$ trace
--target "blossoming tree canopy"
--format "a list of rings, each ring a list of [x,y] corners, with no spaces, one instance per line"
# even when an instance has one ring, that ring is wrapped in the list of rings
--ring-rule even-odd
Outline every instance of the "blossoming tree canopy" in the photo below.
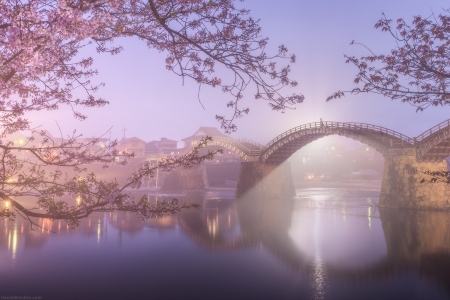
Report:
[[[288,54],[286,47],[281,46],[273,56],[266,53],[267,38],[261,37],[259,23],[251,18],[248,10],[236,9],[234,0],[132,0],[128,1],[118,0],[36,0],[18,1],[2,0],[0,7],[0,118],[1,125],[0,138],[5,142],[0,145],[0,198],[10,204],[0,212],[1,217],[14,217],[14,211],[31,221],[32,216],[66,220],[75,226],[81,218],[95,211],[109,211],[117,209],[137,212],[144,218],[180,209],[174,201],[163,207],[150,207],[146,201],[132,201],[123,190],[127,187],[138,187],[146,176],[151,176],[154,169],[147,164],[132,174],[125,185],[101,180],[93,173],[88,174],[85,165],[100,161],[106,167],[118,153],[114,150],[115,142],[103,148],[96,148],[97,139],[83,144],[75,133],[67,137],[52,138],[46,131],[34,130],[32,135],[19,145],[10,140],[11,135],[20,131],[33,129],[26,114],[33,111],[57,110],[61,104],[71,107],[76,118],[83,119],[87,117],[78,111],[77,107],[100,107],[108,104],[107,100],[94,96],[103,83],[94,83],[93,79],[97,73],[91,57],[82,57],[81,48],[94,45],[99,53],[119,54],[121,47],[113,43],[119,37],[139,38],[150,48],[167,53],[166,68],[179,76],[192,79],[200,85],[219,87],[232,97],[227,105],[233,109],[232,117],[216,116],[228,133],[236,129],[233,120],[250,111],[237,105],[248,85],[255,86],[255,97],[267,100],[274,110],[283,110],[303,101],[303,95],[282,96],[280,89],[285,86],[296,86],[296,82],[288,77],[290,70],[288,65],[278,68],[275,62],[281,58],[295,62],[295,56]],[[168,170],[178,167],[189,167],[213,156],[215,151],[199,157],[198,149],[208,144],[206,138],[196,149],[178,158],[169,158],[161,162],[159,167]],[[32,211],[19,204],[20,197],[34,197],[38,199],[38,206],[46,212]],[[232,82],[227,82],[214,73],[216,64],[222,65],[231,74]],[[83,199],[79,205],[71,206],[59,199],[64,195]]]
[[[49,109],[56,109],[62,104],[70,105],[76,118],[83,119],[87,117],[76,110],[77,106],[97,107],[107,104],[106,100],[93,96],[102,83],[94,84],[91,80],[97,74],[91,57],[78,58],[80,49],[93,44],[98,52],[119,53],[122,48],[111,43],[119,37],[133,37],[144,41],[148,47],[167,53],[166,68],[183,77],[193,79],[200,85],[218,86],[232,97],[227,105],[233,109],[232,117],[216,116],[227,133],[237,129],[232,120],[249,112],[249,108],[240,108],[237,103],[243,96],[243,91],[250,85],[255,87],[255,97],[267,100],[272,109],[281,111],[303,101],[304,97],[298,94],[282,95],[280,89],[285,86],[296,86],[297,82],[289,78],[289,65],[277,69],[276,59],[285,58],[295,61],[295,55],[289,56],[286,47],[280,46],[276,54],[268,55],[265,50],[268,40],[260,35],[261,29],[257,21],[251,18],[248,10],[236,8],[234,0],[74,0],[39,0],[17,1],[3,0],[0,9],[0,65],[0,101],[1,119],[5,125],[2,135],[29,128],[29,123],[23,116],[26,111]],[[215,73],[216,63],[224,66],[234,80],[227,82]],[[75,98],[72,94],[75,89],[85,91],[83,98]]]
[[[411,24],[403,19],[399,19],[395,22],[385,16],[376,23],[375,27],[391,34],[397,45],[388,55],[374,54],[358,58],[351,56],[346,56],[347,62],[353,64],[359,70],[353,81],[360,86],[350,91],[339,91],[328,97],[327,101],[344,96],[348,92],[355,94],[366,92],[380,94],[393,100],[400,100],[417,107],[420,112],[429,106],[450,105],[450,91],[446,89],[450,84],[450,20],[449,9],[437,16],[433,15],[427,17],[415,16]]]

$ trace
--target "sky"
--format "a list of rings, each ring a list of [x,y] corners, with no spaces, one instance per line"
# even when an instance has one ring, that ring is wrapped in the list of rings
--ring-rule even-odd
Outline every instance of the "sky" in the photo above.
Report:
[[[349,45],[352,40],[365,44],[376,53],[388,53],[394,43],[387,33],[374,29],[374,25],[381,17],[383,12],[391,19],[403,18],[409,20],[416,15],[429,16],[433,10],[436,14],[450,6],[447,0],[347,0],[343,1],[327,0],[249,0],[235,5],[250,9],[252,17],[260,20],[263,35],[269,37],[269,49],[276,50],[281,43],[297,56],[297,62],[291,66],[292,71],[290,77],[299,83],[298,87],[285,89],[285,94],[302,93],[306,101],[283,114],[270,109],[264,101],[254,99],[251,89],[240,105],[250,107],[250,114],[237,121],[238,130],[230,136],[249,138],[263,144],[290,128],[311,122],[327,121],[368,123],[385,127],[413,137],[450,117],[450,107],[434,107],[418,113],[413,106],[371,94],[348,95],[344,98],[330,102],[324,100],[336,90],[347,90],[355,87],[353,80],[357,69],[345,63],[344,54],[359,56],[369,54],[362,46]],[[124,51],[116,56],[94,54],[94,65],[100,73],[95,80],[107,84],[96,94],[111,102],[107,107],[82,110],[90,117],[84,121],[75,120],[66,107],[54,112],[36,112],[31,115],[34,125],[58,135],[58,125],[64,135],[69,134],[75,129],[86,137],[103,135],[111,128],[111,137],[120,139],[123,135],[122,128],[126,128],[126,137],[137,137],[145,141],[158,140],[162,137],[177,140],[190,136],[201,126],[221,127],[215,119],[216,114],[230,116],[232,112],[225,104],[232,99],[218,88],[202,88],[200,95],[201,105],[198,98],[198,86],[192,81],[185,82],[165,68],[165,54],[149,48],[136,39],[123,39],[118,42],[124,46]]]

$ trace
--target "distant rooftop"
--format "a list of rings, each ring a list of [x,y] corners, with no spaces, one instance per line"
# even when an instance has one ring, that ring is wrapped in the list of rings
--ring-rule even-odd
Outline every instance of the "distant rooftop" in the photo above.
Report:
[[[121,143],[126,142],[141,142],[145,143],[146,142],[136,137],[130,137],[132,138],[123,139],[120,141]]]
[[[226,137],[228,136],[224,134],[219,130],[215,127],[200,127],[193,135],[183,139],[181,140],[183,141],[198,140],[206,136],[211,136],[209,137],[217,136],[221,136]]]
[[[178,141],[168,139],[164,137],[163,136],[159,142],[176,142]]]

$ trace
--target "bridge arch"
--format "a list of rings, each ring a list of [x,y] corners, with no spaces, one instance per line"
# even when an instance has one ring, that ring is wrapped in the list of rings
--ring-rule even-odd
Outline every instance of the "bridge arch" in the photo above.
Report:
[[[205,149],[212,146],[217,146],[221,148],[229,150],[235,153],[240,156],[243,161],[258,161],[259,157],[263,145],[260,144],[252,140],[243,138],[239,138],[223,137],[219,136],[217,137],[213,136],[211,141],[209,141]],[[185,154],[192,150],[195,146],[191,146],[186,149]]]
[[[388,150],[394,148],[414,148],[414,140],[411,138],[390,129],[375,125],[363,123],[345,122],[335,122],[323,121],[319,122],[310,123],[295,127],[279,135],[261,149],[260,161],[264,163],[271,163],[278,164],[284,161],[299,149],[320,138],[331,135],[338,135],[354,139],[372,147],[385,156]]]

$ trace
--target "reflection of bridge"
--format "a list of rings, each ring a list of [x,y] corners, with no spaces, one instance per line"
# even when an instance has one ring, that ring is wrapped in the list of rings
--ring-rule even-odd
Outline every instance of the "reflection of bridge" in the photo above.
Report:
[[[207,209],[203,201],[201,210],[184,210],[177,216],[180,228],[184,233],[201,246],[216,251],[225,251],[256,247],[262,247],[279,260],[294,270],[309,277],[316,277],[317,267],[324,269],[328,279],[360,282],[367,280],[391,278],[400,274],[405,271],[416,270],[425,276],[450,290],[450,277],[447,270],[450,265],[450,245],[448,221],[448,214],[444,212],[434,212],[415,210],[402,210],[380,209],[380,218],[387,250],[386,257],[377,259],[369,263],[356,267],[350,267],[332,260],[323,259],[318,267],[312,256],[301,251],[294,242],[289,232],[292,228],[292,219],[294,211],[299,214],[303,209],[294,209],[295,202],[292,198],[279,201],[269,201],[245,196],[234,202],[227,202],[226,206]],[[317,228],[324,226],[335,226],[335,221],[321,223]],[[307,230],[316,233],[315,225],[309,225]],[[213,216],[207,214],[208,209],[215,212]],[[317,211],[309,210],[310,214],[316,215]],[[235,228],[239,228],[239,234],[235,234]],[[355,214],[356,218],[367,216]],[[339,239],[335,239],[339,244],[344,242]],[[303,221],[304,226],[310,219]],[[307,244],[307,239],[301,239]],[[232,222],[230,226],[230,213]]]
[[[295,193],[289,166],[284,162],[294,153],[306,145],[320,138],[331,135],[339,135],[359,141],[372,147],[381,153],[385,158],[385,168],[382,187],[380,205],[385,206],[426,208],[441,209],[450,207],[450,189],[446,183],[420,184],[421,179],[427,176],[423,173],[428,170],[439,171],[447,171],[447,163],[445,159],[450,155],[450,118],[416,137],[412,138],[387,128],[364,123],[319,121],[295,127],[281,134],[264,146],[248,139],[239,139],[219,137],[214,137],[209,146],[220,147],[233,151],[243,159],[236,194],[241,195],[251,190],[262,196],[275,197],[293,197]]]

